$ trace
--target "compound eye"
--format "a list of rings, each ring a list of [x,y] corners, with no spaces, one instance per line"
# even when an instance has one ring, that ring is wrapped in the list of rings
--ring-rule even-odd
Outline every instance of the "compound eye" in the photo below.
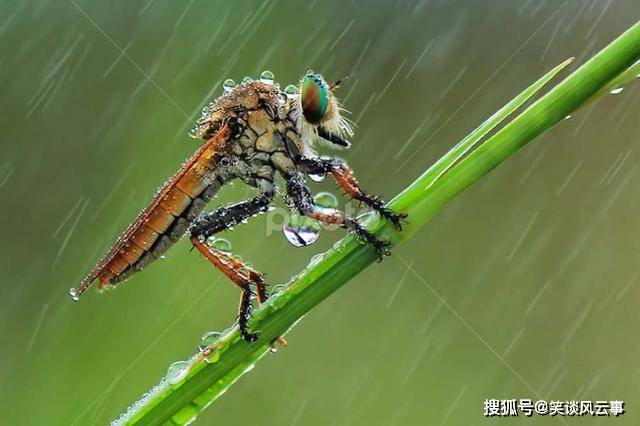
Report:
[[[324,117],[326,113],[328,105],[328,87],[321,77],[311,72],[308,72],[303,79],[301,83],[300,94],[301,98],[302,112],[306,120],[310,123],[316,125],[320,123]]]

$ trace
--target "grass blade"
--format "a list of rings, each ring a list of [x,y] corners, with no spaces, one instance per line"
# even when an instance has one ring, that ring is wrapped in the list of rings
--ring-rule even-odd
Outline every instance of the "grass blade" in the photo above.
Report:
[[[430,173],[431,181],[429,185],[436,181],[470,152],[478,144],[480,140],[499,125],[543,88],[547,83],[561,71],[573,62],[575,58],[572,57],[557,66],[531,85],[490,117],[468,135],[446,154],[440,159],[429,169]]]

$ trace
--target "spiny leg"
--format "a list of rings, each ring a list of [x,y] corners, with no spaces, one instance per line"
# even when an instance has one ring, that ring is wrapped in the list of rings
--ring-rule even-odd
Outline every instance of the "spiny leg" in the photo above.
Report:
[[[201,236],[205,239],[213,235],[229,228],[257,214],[266,212],[274,197],[275,190],[272,182],[264,179],[259,179],[257,184],[261,191],[261,194],[250,200],[238,203],[233,205],[220,208],[195,220],[191,228],[191,235]]]
[[[264,302],[268,297],[263,275],[243,263],[239,260],[209,246],[206,242],[207,238],[240,222],[256,214],[266,211],[274,196],[273,184],[269,181],[260,178],[256,184],[262,190],[261,194],[250,200],[226,207],[222,207],[213,212],[196,219],[191,229],[191,240],[195,248],[242,289],[240,302],[238,323],[242,337],[249,342],[257,339],[258,333],[249,332],[248,325],[252,310],[251,297],[251,285],[256,286],[256,293],[259,303]]]
[[[338,210],[325,208],[320,208],[316,206],[312,195],[303,178],[296,172],[282,174],[286,183],[288,196],[300,213],[326,225],[337,225],[354,233],[362,240],[371,245],[375,250],[379,257],[379,262],[385,256],[390,254],[386,247],[390,244],[388,241],[380,239],[374,234],[362,227],[357,221]]]
[[[295,160],[299,169],[307,173],[331,173],[336,181],[345,191],[351,198],[362,202],[377,212],[384,218],[392,222],[397,229],[402,231],[402,220],[407,217],[406,213],[396,213],[389,209],[379,197],[370,195],[363,190],[359,185],[353,174],[346,164],[338,160],[332,159],[319,159],[300,157]]]
[[[266,292],[264,292],[264,281],[261,274],[248,267],[238,259],[233,258],[226,254],[209,246],[206,242],[200,241],[199,236],[192,236],[191,241],[196,249],[236,284],[242,291],[238,311],[238,323],[240,332],[243,338],[249,342],[256,340],[260,334],[256,332],[249,332],[248,327],[248,322],[250,318],[252,309],[251,298],[252,297],[251,284],[255,285],[257,289],[258,298],[260,302],[266,300]]]

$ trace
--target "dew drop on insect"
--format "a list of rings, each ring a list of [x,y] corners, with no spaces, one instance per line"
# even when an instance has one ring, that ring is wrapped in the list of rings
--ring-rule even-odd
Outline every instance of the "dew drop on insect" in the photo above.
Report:
[[[310,173],[308,175],[311,180],[315,182],[322,182],[324,179],[326,175],[325,173],[314,174]]]
[[[168,369],[165,377],[166,381],[170,384],[175,384],[179,383],[183,379],[184,379],[189,371],[189,366],[188,362],[184,361],[178,361],[171,364]]]
[[[289,99],[291,99],[295,98],[297,89],[295,85],[291,84],[290,84],[286,86],[284,90],[286,95]]]
[[[610,91],[610,94],[615,95],[617,95],[623,92],[624,88],[625,87],[617,87],[619,88],[615,88]]]
[[[222,238],[210,237],[211,238],[207,239],[207,244],[212,248],[218,250],[222,252],[229,253],[231,250],[231,243],[227,240]]]
[[[230,91],[236,87],[236,84],[234,80],[230,79],[226,79],[223,84],[223,89],[225,93]]]
[[[332,193],[326,192],[321,192],[314,196],[315,204],[319,207],[324,208],[335,209],[338,205],[338,201],[336,197]]]
[[[265,70],[261,73],[259,78],[260,82],[264,83],[265,84],[273,84],[274,80],[274,74],[270,71]]]
[[[318,239],[320,231],[320,227],[318,223],[313,220],[297,214],[293,213],[288,216],[283,225],[283,232],[287,240],[295,247],[303,247],[313,244]]]
[[[72,300],[74,301],[78,301],[79,299],[78,291],[76,288],[72,288],[69,290],[69,294]]]
[[[253,79],[251,77],[247,76],[245,76],[242,81],[242,83],[249,83],[253,82]]]
[[[249,280],[250,278],[250,270],[246,267],[242,267],[238,269],[237,268],[236,271],[242,278]]]

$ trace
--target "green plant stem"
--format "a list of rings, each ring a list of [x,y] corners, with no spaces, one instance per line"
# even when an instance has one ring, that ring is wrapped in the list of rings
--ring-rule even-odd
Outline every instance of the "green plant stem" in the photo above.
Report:
[[[395,244],[411,237],[444,205],[464,189],[479,179],[533,139],[575,111],[606,87],[640,58],[640,24],[636,24],[524,111],[464,157],[455,148],[416,180],[389,204],[394,210],[408,212],[408,222],[403,233],[399,233],[387,224],[375,218],[369,221],[369,227]],[[272,342],[284,334],[303,316],[365,268],[375,261],[377,257],[370,248],[357,242],[352,236],[339,241],[335,248],[322,255],[321,259],[298,274],[285,290],[275,295],[257,311],[250,326],[261,331],[260,339],[251,345],[241,340],[236,331],[232,329],[221,338],[216,353],[217,361],[209,364],[199,361],[194,361],[184,379],[175,385],[166,385],[149,397],[134,411],[123,418],[123,424],[185,424],[201,411],[267,352]]]

